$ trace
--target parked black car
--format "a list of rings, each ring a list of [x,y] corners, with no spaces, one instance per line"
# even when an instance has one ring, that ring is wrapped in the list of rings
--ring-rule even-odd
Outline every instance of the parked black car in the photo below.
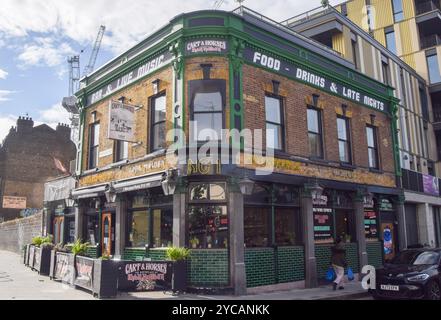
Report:
[[[410,249],[400,253],[393,259],[385,264],[384,267],[376,270],[376,289],[370,291],[375,299],[418,299],[441,300],[441,249]]]

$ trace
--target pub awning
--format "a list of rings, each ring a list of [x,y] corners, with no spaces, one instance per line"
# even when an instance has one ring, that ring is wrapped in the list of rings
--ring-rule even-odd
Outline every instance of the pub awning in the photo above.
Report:
[[[164,172],[160,172],[162,173],[157,174],[140,177],[133,179],[122,181],[115,182],[113,185],[114,190],[118,193],[122,193],[152,188],[161,186],[161,180],[162,182]]]
[[[91,187],[77,189],[72,191],[72,198],[77,199],[81,199],[92,198],[104,195],[104,191],[108,190],[109,186],[108,184],[104,184],[104,185],[95,186]]]

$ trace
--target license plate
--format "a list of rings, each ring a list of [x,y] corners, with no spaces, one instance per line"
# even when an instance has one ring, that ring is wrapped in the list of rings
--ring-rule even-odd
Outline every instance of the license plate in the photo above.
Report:
[[[381,290],[388,291],[399,291],[399,286],[391,285],[381,285]]]

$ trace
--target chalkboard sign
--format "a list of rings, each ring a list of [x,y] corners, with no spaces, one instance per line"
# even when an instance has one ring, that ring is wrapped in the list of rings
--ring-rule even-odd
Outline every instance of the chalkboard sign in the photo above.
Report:
[[[171,287],[172,267],[172,262],[150,262],[144,261],[140,262],[128,261],[124,261],[120,263],[118,278],[118,290],[127,291],[148,291],[163,290]]]
[[[94,260],[89,258],[81,257],[76,256],[75,261],[75,279],[74,284],[85,289],[92,290],[93,280],[93,272]]]
[[[371,209],[365,209],[364,215],[365,235],[367,239],[378,239],[378,217],[377,213],[373,210]]]
[[[333,230],[334,226],[333,219],[333,211],[331,208],[315,207],[313,208],[314,222],[314,238],[317,243],[324,243],[333,242]]]

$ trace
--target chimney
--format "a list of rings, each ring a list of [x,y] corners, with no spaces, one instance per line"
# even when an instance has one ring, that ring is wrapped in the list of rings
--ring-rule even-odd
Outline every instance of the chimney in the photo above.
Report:
[[[61,124],[59,123],[56,128],[56,132],[62,137],[66,140],[70,140],[71,138],[71,128],[66,124]]]
[[[28,117],[21,117],[21,115],[17,121],[17,133],[31,133],[34,125],[32,118]]]

